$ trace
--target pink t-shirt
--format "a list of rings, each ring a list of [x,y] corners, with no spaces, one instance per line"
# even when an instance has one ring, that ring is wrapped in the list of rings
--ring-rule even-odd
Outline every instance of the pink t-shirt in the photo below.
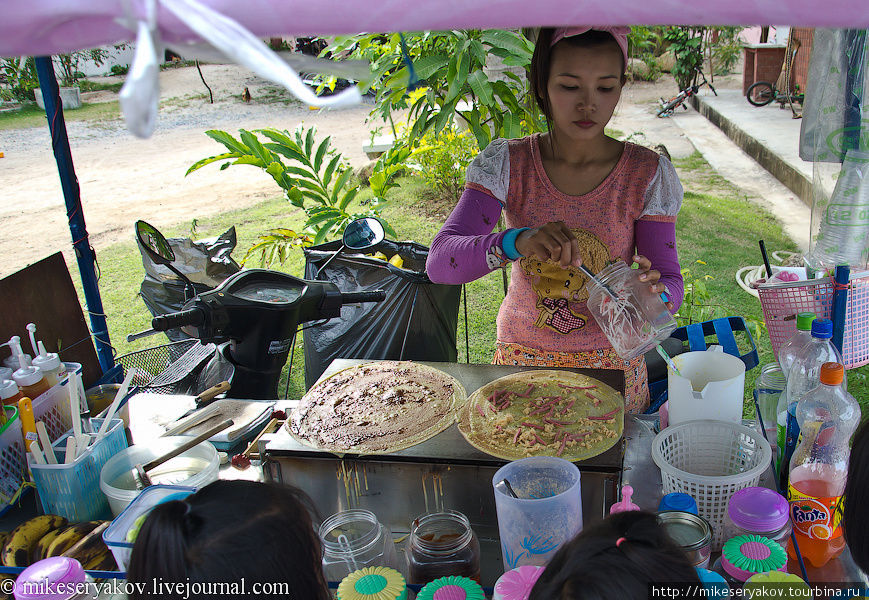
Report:
[[[681,186],[678,200],[672,208],[650,211],[648,190],[656,177],[660,177],[658,153],[627,142],[621,157],[608,177],[595,190],[580,196],[570,196],[559,191],[551,182],[544,169],[539,148],[539,134],[505,142],[508,151],[505,174],[504,161],[494,160],[490,169],[469,169],[467,187],[480,190],[499,199],[503,205],[507,228],[534,227],[546,222],[562,221],[576,234],[583,263],[594,272],[600,271],[608,264],[618,259],[631,263],[635,248],[634,228],[636,220],[643,219],[674,222],[681,200]],[[585,276],[575,267],[563,268],[525,256],[513,262],[509,289],[497,316],[497,340],[545,350],[576,352],[610,347],[609,342],[586,308]]]

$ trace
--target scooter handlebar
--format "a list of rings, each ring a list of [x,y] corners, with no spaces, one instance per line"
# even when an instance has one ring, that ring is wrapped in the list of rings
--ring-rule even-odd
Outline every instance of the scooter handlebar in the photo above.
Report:
[[[382,290],[376,290],[374,291],[350,292],[344,292],[341,296],[343,305],[364,302],[380,302],[386,299],[386,293]]]
[[[205,320],[204,312],[198,308],[192,308],[183,311],[157,316],[152,319],[152,329],[159,331],[164,331],[190,325],[195,326],[202,325]]]

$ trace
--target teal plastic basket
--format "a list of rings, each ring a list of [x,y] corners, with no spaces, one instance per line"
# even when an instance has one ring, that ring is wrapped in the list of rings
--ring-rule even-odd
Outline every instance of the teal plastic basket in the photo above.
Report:
[[[43,510],[47,514],[57,514],[74,522],[113,518],[107,499],[100,488],[99,480],[102,467],[111,457],[127,447],[127,440],[124,431],[124,425],[122,419],[113,419],[106,435],[97,443],[89,447],[86,453],[78,457],[71,464],[43,465],[35,464],[28,453],[28,461]],[[72,432],[67,432],[52,445],[58,462],[63,462],[65,458],[66,441]],[[98,431],[104,419],[90,418],[92,431]]]

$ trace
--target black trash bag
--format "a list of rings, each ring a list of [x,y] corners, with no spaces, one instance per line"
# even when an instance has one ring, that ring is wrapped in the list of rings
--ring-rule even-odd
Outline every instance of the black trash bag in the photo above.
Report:
[[[370,291],[381,289],[387,293],[384,302],[346,305],[341,309],[341,317],[304,329],[305,377],[306,387],[310,388],[335,358],[397,359],[444,362],[457,362],[456,336],[461,286],[432,284],[424,270],[429,248],[416,243],[385,240],[366,253],[383,252],[388,258],[398,253],[404,263],[401,269],[385,261],[346,250],[329,264],[318,279],[333,282],[343,292]],[[319,267],[341,247],[340,240],[304,249],[306,259],[305,279],[317,279]]]
[[[167,240],[175,254],[174,266],[191,280],[197,294],[213,289],[230,276],[240,270],[240,266],[229,256],[237,243],[236,232],[234,226],[218,237],[194,241],[189,238],[171,238]],[[146,275],[140,287],[140,294],[146,306],[153,316],[179,311],[185,302],[184,293],[184,282],[165,266],[156,263],[140,248]],[[173,329],[164,333],[173,341],[189,339],[180,329]]]

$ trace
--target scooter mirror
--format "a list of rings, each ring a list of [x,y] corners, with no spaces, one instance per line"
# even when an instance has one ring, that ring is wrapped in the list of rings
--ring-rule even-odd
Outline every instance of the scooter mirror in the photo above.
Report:
[[[366,250],[380,243],[385,238],[385,231],[381,222],[377,219],[373,217],[365,217],[353,221],[346,226],[343,236],[342,242],[345,247],[354,250]]]
[[[167,265],[175,261],[175,254],[165,237],[154,227],[146,222],[139,220],[135,225],[138,241],[152,259],[159,264]]]

